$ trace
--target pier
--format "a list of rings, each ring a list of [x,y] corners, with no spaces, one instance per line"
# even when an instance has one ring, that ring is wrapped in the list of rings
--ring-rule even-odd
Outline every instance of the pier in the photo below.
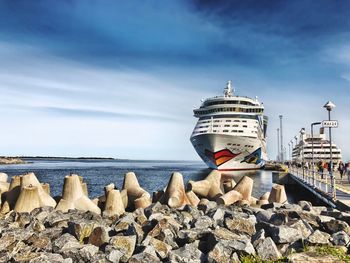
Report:
[[[333,196],[333,192],[330,175],[326,171],[322,174],[316,171],[312,171],[311,169],[301,169],[303,168],[292,166],[294,167],[289,167],[288,172],[280,172],[274,174],[274,182],[276,182],[287,185],[292,184],[297,184],[304,188],[308,191],[315,196],[315,198],[334,208],[344,211],[350,211],[350,184],[347,179],[342,179],[339,173],[333,173],[335,182],[335,196]]]

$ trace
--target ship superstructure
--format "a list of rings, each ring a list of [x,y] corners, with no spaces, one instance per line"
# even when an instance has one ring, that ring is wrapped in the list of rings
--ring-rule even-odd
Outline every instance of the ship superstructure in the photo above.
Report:
[[[330,162],[330,143],[326,136],[325,131],[324,133],[324,128],[320,128],[320,133],[312,136],[309,134],[301,134],[299,140],[298,144],[293,149],[292,156],[294,161],[301,163],[304,158],[304,162],[312,163],[312,149],[313,147],[314,162],[316,163],[320,161],[326,162]],[[334,165],[340,162],[342,158],[341,151],[333,141],[332,144],[332,161]]]
[[[264,114],[264,108],[263,104],[259,102],[257,97],[254,99],[248,97],[236,96],[232,87],[231,81],[228,81],[227,85],[224,90],[224,95],[206,99],[202,103],[200,107],[194,110],[194,115],[198,120],[190,139],[195,149],[204,162],[212,169],[227,170],[237,170],[258,169],[262,167],[267,159],[266,142],[266,133],[268,118]]]

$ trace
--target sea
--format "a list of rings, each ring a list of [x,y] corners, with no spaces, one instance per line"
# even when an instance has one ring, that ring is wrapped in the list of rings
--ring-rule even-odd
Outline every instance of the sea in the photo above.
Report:
[[[211,171],[202,161],[174,161],[154,160],[150,161],[134,160],[85,159],[25,159],[26,163],[17,165],[0,165],[0,172],[6,173],[10,176],[25,174],[33,171],[41,183],[49,183],[52,197],[61,195],[65,175],[77,174],[83,177],[88,186],[89,197],[92,198],[100,196],[104,194],[104,187],[110,183],[114,183],[118,189],[122,188],[124,176],[127,172],[131,171],[135,173],[139,181],[141,187],[151,193],[165,188],[173,172],[180,172],[183,176],[185,184],[190,180],[200,180],[205,178]],[[273,184],[271,171],[257,170],[257,171],[225,173],[226,176],[232,176],[236,182],[245,175],[251,177],[254,181],[254,185],[252,195],[257,198],[266,192],[271,190]],[[296,197],[291,191],[287,191],[289,201],[293,202]]]

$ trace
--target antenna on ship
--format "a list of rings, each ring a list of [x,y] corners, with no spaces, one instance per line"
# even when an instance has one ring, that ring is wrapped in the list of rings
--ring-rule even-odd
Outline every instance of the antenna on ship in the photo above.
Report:
[[[227,85],[224,90],[224,95],[225,97],[229,97],[233,95],[234,94],[232,93],[236,91],[235,90],[233,87],[233,92],[232,91],[232,83],[230,79],[227,83]]]

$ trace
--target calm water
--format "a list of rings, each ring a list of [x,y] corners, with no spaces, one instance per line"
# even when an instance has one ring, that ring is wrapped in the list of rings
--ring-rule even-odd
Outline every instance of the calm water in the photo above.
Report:
[[[135,172],[141,186],[151,193],[154,191],[162,189],[166,186],[172,172],[176,171],[182,173],[185,183],[189,180],[199,180],[204,178],[210,171],[203,162],[169,161],[131,161],[99,160],[68,160],[70,161],[56,160],[45,161],[39,160],[27,160],[29,163],[21,165],[14,165],[0,166],[0,172],[5,172],[10,176],[23,174],[29,172],[34,172],[40,182],[50,183],[52,196],[61,195],[64,177],[72,173],[76,173],[84,177],[85,182],[87,182],[90,197],[94,197],[102,195],[104,186],[112,182],[115,183],[118,188],[122,188],[123,179],[126,172],[131,171]],[[272,183],[272,172],[260,170],[252,172],[236,172],[233,174],[235,181],[239,180],[243,175],[247,175],[254,179],[254,183],[253,196],[258,197],[271,189]]]

